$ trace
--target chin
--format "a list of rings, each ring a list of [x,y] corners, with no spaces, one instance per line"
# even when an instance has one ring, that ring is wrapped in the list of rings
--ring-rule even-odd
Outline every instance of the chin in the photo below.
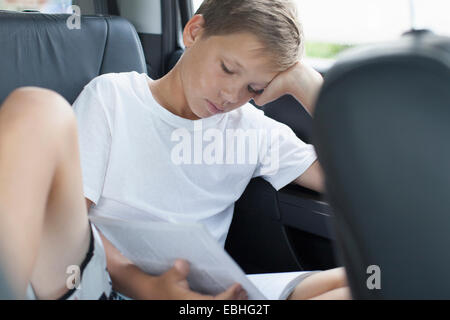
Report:
[[[197,103],[199,104],[196,104],[197,108],[189,106],[192,113],[197,117],[201,119],[210,117],[212,116],[207,109],[205,109],[201,108],[201,103]]]
[[[194,115],[198,118],[201,119],[206,118],[210,116],[212,116],[205,110],[196,110],[192,108],[190,108],[190,109],[193,114]]]

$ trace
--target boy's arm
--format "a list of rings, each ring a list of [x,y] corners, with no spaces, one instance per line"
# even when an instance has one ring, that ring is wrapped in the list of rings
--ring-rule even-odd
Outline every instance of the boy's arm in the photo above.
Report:
[[[257,105],[264,105],[286,94],[289,94],[296,98],[303,106],[308,113],[312,116],[314,112],[315,102],[320,89],[323,83],[323,79],[321,75],[310,66],[300,61],[298,61],[295,65],[277,75],[264,90],[262,94],[256,95],[253,99]]]
[[[313,117],[315,105],[315,101],[323,83],[323,79],[321,75],[311,67],[299,61],[293,66],[277,75],[271,82],[267,88],[265,88],[263,93],[254,97],[255,104],[264,105],[286,94],[290,94],[298,100],[309,114]],[[324,177],[322,169],[318,161],[315,161],[300,177],[296,178],[293,182],[302,186],[316,191],[322,193],[324,192]]]
[[[295,183],[306,188],[316,191],[320,193],[324,193],[325,191],[324,179],[324,175],[321,167],[319,162],[316,160],[305,172],[293,181]]]
[[[185,261],[181,260],[177,260],[172,268],[160,276],[152,276],[142,271],[121,253],[110,241],[99,232],[102,239],[105,250],[107,261],[107,267],[113,283],[113,289],[133,299],[162,299],[166,300],[177,299],[200,299],[204,300],[213,299],[246,299],[246,294],[242,287],[238,284],[233,285],[225,291],[216,296],[203,295],[190,290],[186,279],[189,272],[189,264]],[[93,202],[86,198],[88,211]]]

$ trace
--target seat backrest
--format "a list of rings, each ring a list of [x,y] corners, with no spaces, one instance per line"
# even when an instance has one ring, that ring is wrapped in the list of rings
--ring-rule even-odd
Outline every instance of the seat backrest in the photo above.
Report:
[[[406,35],[398,42],[357,49],[342,57],[328,73],[317,102],[314,123],[314,143],[326,176],[327,193],[335,214],[336,234],[342,259],[347,269],[350,285],[355,298],[386,299],[450,298],[450,249],[450,144],[450,39],[423,32]]]
[[[80,29],[69,29],[67,22],[71,15],[65,14],[49,14],[0,11],[0,105],[7,96],[14,89],[23,86],[37,86],[52,89],[64,96],[70,103],[74,101],[86,84],[95,77],[105,73],[135,71],[142,73],[146,72],[146,64],[140,41],[134,28],[128,21],[122,18],[113,16],[81,16]]]

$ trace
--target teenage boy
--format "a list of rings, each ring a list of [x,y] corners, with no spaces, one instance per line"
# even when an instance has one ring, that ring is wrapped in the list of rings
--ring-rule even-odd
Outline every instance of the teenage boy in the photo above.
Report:
[[[186,49],[176,66],[163,78],[156,81],[136,72],[102,75],[88,84],[73,105],[78,119],[84,192],[90,214],[133,220],[158,220],[202,223],[223,246],[231,222],[235,201],[240,197],[251,178],[261,176],[272,184],[277,190],[292,182],[323,192],[323,176],[312,145],[305,144],[286,126],[265,116],[262,112],[248,103],[251,98],[260,106],[288,93],[299,100],[311,115],[314,110],[314,101],[322,83],[322,77],[300,60],[303,49],[303,35],[293,4],[284,0],[206,0],[184,29],[183,38]],[[131,297],[141,297],[141,272],[124,257],[104,238],[109,270],[117,290]],[[237,149],[237,157],[245,155],[243,162],[235,159],[233,139],[243,133],[251,135],[256,132],[257,140],[251,140],[249,150]],[[337,276],[333,283],[345,284],[344,274],[341,270],[329,273]]]

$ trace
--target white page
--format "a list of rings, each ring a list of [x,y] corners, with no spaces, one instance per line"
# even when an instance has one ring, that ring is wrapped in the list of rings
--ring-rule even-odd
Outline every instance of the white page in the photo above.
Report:
[[[215,295],[225,290],[234,283],[239,282],[247,292],[249,299],[267,299],[264,295],[255,287],[240,268],[201,224],[181,224],[162,222],[146,222],[128,221],[114,218],[96,217],[89,217],[95,225],[112,243],[118,250],[144,271],[153,275],[159,275],[170,269],[177,258],[185,259],[190,262],[190,270],[188,281],[192,290],[203,293]]]
[[[305,271],[300,271],[298,272],[268,273],[262,274],[252,274],[247,276],[252,283],[270,300],[283,300],[287,298],[295,287],[304,279],[315,272]]]

